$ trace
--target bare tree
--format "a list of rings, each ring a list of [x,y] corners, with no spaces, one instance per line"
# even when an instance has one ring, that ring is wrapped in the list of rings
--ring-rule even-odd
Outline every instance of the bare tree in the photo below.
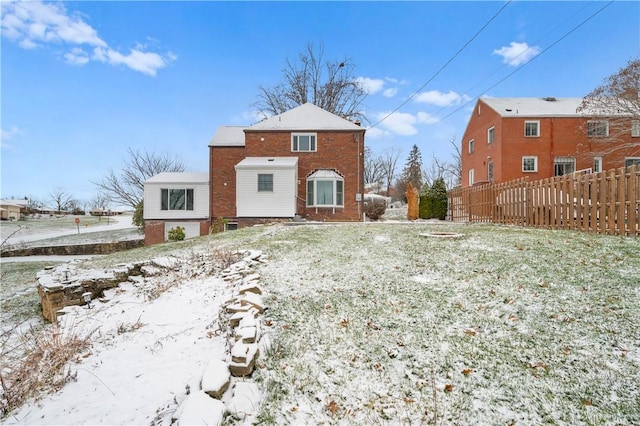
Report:
[[[183,172],[185,167],[180,159],[172,157],[167,154],[157,154],[146,151],[141,151],[128,148],[128,158],[119,173],[114,172],[112,168],[107,175],[100,181],[94,183],[109,200],[113,202],[129,206],[135,209],[139,203],[143,201],[144,191],[144,182],[148,179],[162,172]]]
[[[109,197],[102,193],[97,193],[93,198],[89,200],[88,204],[90,209],[95,210],[106,210],[110,202]]]
[[[52,207],[55,207],[56,212],[59,213],[66,211],[69,205],[72,200],[72,196],[65,190],[61,187],[55,187],[49,194],[49,199],[52,203]]]
[[[390,196],[391,187],[395,178],[398,158],[399,158],[399,150],[396,148],[392,148],[382,153],[381,158],[380,156],[383,172],[383,178],[386,184],[386,196]]]
[[[382,157],[374,155],[369,147],[365,147],[364,154],[364,179],[365,183],[370,184],[377,184],[381,185],[383,183],[384,175],[384,166]]]
[[[627,65],[614,74],[605,79],[603,83],[583,98],[577,111],[588,117],[607,117],[609,124],[609,131],[608,138],[613,139],[619,139],[621,135],[629,133],[632,129],[633,121],[640,120],[640,57],[629,61]]]
[[[461,148],[459,143],[458,145],[454,136],[449,140],[449,144],[454,148],[452,161],[441,160],[433,156],[432,166],[437,170],[437,176],[434,178],[442,177],[444,180],[448,189],[455,187],[461,184],[462,162]]]
[[[349,58],[341,61],[324,61],[323,56],[323,46],[315,50],[312,43],[308,43],[306,52],[300,54],[297,62],[286,61],[286,66],[283,70],[283,81],[271,88],[259,87],[259,99],[254,105],[260,114],[266,117],[283,113],[293,108],[308,102],[344,118],[355,120],[362,120],[366,118],[359,108],[367,94],[364,88],[353,76],[354,65]]]

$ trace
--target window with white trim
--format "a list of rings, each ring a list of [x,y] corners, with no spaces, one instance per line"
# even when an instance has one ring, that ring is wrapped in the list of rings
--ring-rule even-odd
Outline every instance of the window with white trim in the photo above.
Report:
[[[273,192],[273,174],[258,174],[258,192]]]
[[[469,185],[470,186],[472,186],[474,184],[475,180],[475,173],[474,169],[470,169],[468,173]]]
[[[344,207],[344,180],[339,174],[332,170],[319,170],[311,174],[307,179],[307,207]]]
[[[576,172],[575,171],[575,166],[576,162],[574,157],[554,157],[554,176],[562,176]]]
[[[587,126],[587,137],[605,137],[609,136],[609,125],[608,121],[602,120],[600,121],[588,121]]]
[[[522,159],[522,171],[525,172],[537,172],[538,159],[537,156],[523,156]]]
[[[493,161],[489,161],[487,165],[487,177],[489,182],[493,182],[494,180],[494,165]]]
[[[473,153],[474,151],[474,139],[472,139],[468,141],[468,150],[469,154]]]
[[[540,122],[536,120],[537,121],[525,121],[524,124],[524,133],[525,137],[539,137],[540,135]]]
[[[194,189],[171,189],[163,188],[161,191],[161,210],[194,210]]]
[[[594,157],[593,164],[593,172],[596,173],[602,172],[602,157]]]
[[[487,143],[489,144],[495,141],[495,127],[493,126],[489,128],[487,132]]]
[[[313,152],[317,151],[316,141],[317,137],[316,133],[292,133],[292,148],[291,148],[293,152]]]
[[[631,136],[634,137],[640,137],[640,120],[632,120],[631,132]]]

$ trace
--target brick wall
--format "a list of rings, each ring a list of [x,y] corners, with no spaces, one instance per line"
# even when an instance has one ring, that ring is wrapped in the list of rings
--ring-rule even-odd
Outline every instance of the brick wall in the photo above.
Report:
[[[145,246],[164,242],[164,221],[145,221],[144,227],[144,231],[145,235],[144,242]]]
[[[298,193],[299,201],[297,214],[308,219],[332,221],[357,221],[361,219],[361,205],[356,200],[356,193],[363,193],[364,187],[363,178],[364,156],[364,130],[356,132],[317,132],[317,152],[291,152],[291,132],[260,132],[252,131],[246,132],[245,147],[210,147],[211,203],[211,214],[213,222],[218,217],[234,218],[236,214],[235,203],[236,198],[235,171],[234,166],[246,157],[298,157]],[[344,207],[335,209],[305,208],[306,192],[306,177],[318,169],[333,169],[344,177]]]
[[[587,117],[502,117],[480,100],[473,112],[462,140],[462,187],[469,187],[469,169],[475,169],[475,183],[488,181],[488,161],[494,162],[494,182],[503,182],[525,177],[533,181],[554,176],[554,157],[575,157],[575,170],[593,168],[594,157],[602,157],[602,170],[608,170],[624,166],[625,157],[640,157],[640,138],[631,136],[629,131],[616,138],[591,138],[586,135]],[[524,137],[524,125],[527,120],[540,121],[540,137]],[[538,156],[538,172],[522,172],[522,156]],[[490,145],[487,141],[487,131],[491,126],[495,126],[495,141]],[[468,153],[468,143],[469,139],[474,139],[474,153]],[[478,105],[481,109],[478,115]]]

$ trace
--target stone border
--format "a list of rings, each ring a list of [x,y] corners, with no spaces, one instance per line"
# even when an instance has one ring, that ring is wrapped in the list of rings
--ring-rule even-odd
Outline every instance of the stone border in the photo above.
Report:
[[[177,425],[222,425],[226,413],[237,420],[251,422],[257,413],[262,396],[260,388],[251,378],[258,358],[268,350],[270,346],[268,335],[264,330],[263,314],[266,308],[263,297],[264,292],[260,284],[260,276],[253,270],[256,266],[266,261],[261,251],[247,251],[243,259],[222,272],[222,279],[231,285],[234,296],[224,302],[219,313],[220,327],[226,334],[230,352],[230,360],[211,359],[203,372],[199,390],[190,393],[172,416],[172,421]]]

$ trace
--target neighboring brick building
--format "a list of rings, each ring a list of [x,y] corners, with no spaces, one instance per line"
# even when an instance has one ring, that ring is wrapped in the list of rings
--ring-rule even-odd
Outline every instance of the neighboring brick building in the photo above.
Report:
[[[221,219],[235,226],[242,226],[274,220],[292,219],[297,216],[307,219],[329,221],[357,221],[362,219],[362,195],[364,191],[363,173],[364,161],[364,128],[359,125],[328,112],[312,104],[307,103],[284,113],[267,119],[248,127],[222,126],[216,133],[210,143],[210,213],[212,224]]]
[[[583,98],[482,98],[476,103],[462,140],[462,186],[466,187],[483,182],[502,182],[528,176],[532,181],[588,169],[597,172],[640,163],[640,121],[629,120],[628,130],[620,134],[610,134],[609,121],[606,117],[589,117],[576,111]]]

